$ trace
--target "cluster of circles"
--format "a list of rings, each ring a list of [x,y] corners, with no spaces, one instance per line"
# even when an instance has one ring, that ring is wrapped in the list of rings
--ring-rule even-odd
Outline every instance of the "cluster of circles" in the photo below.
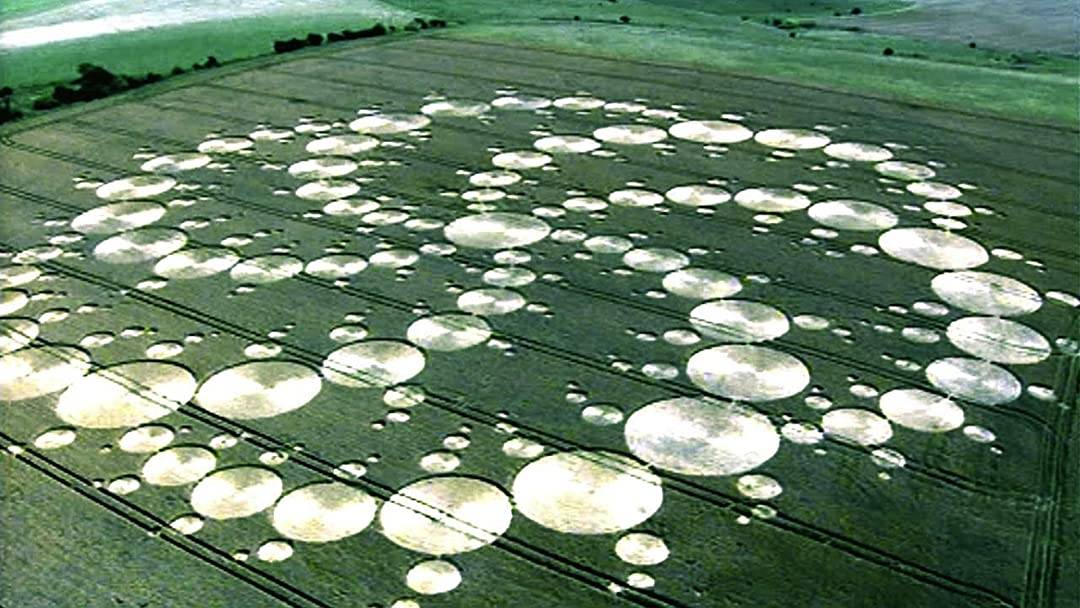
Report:
[[[549,239],[554,229],[541,217],[492,209],[424,226],[441,229],[450,247],[497,251],[508,264],[483,273],[487,287],[468,290],[457,299],[460,312],[426,315],[408,326],[404,340],[365,339],[366,331],[342,330],[343,345],[326,355],[319,370],[295,361],[266,358],[221,368],[200,383],[185,366],[161,361],[132,361],[92,370],[90,354],[76,346],[31,346],[39,330],[33,319],[0,319],[0,401],[22,401],[63,391],[55,405],[56,416],[74,428],[129,429],[120,440],[121,450],[151,454],[141,468],[142,480],[154,486],[193,486],[189,500],[194,514],[173,521],[178,531],[195,533],[205,519],[228,520],[266,512],[284,543],[263,545],[259,554],[270,561],[291,555],[289,542],[326,543],[357,535],[377,520],[382,534],[399,546],[437,558],[415,565],[405,580],[419,594],[441,593],[457,587],[462,576],[447,558],[495,543],[510,527],[514,510],[545,528],[568,534],[610,534],[630,531],[657,513],[663,502],[662,478],[649,467],[681,475],[738,477],[738,491],[760,501],[780,494],[779,483],[765,475],[747,475],[777,454],[782,436],[796,443],[813,443],[822,437],[813,425],[776,428],[770,418],[745,404],[792,398],[811,384],[806,363],[765,343],[783,337],[792,325],[783,311],[766,303],[732,298],[742,290],[738,278],[717,270],[690,266],[689,256],[669,248],[638,248],[628,239],[603,234],[578,238],[591,253],[619,255],[630,270],[662,274],[662,287],[675,296],[702,301],[688,314],[691,327],[716,344],[694,352],[686,363],[686,376],[709,397],[660,399],[638,408],[624,421],[624,440],[634,458],[607,451],[579,450],[543,455],[543,447],[523,438],[508,441],[503,450],[529,460],[513,479],[509,492],[488,481],[462,476],[441,475],[409,483],[381,504],[359,486],[330,480],[286,491],[281,476],[266,467],[244,465],[220,468],[212,446],[174,445],[169,427],[151,424],[190,402],[234,421],[266,418],[292,412],[315,400],[325,381],[355,389],[398,387],[422,373],[430,352],[457,351],[487,342],[494,333],[486,317],[523,309],[526,298],[512,289],[533,282],[535,274],[515,264],[515,250]],[[1004,365],[1035,364],[1051,355],[1050,343],[1035,330],[1010,318],[1039,311],[1043,301],[1038,291],[1014,278],[975,270],[991,259],[981,244],[953,232],[970,213],[959,188],[935,181],[932,167],[894,159],[889,147],[832,140],[821,131],[773,128],[757,132],[730,120],[684,120],[675,112],[582,96],[555,99],[507,94],[491,101],[441,100],[425,104],[418,114],[363,113],[348,125],[353,134],[325,135],[330,125],[307,124],[292,130],[259,129],[244,137],[215,137],[202,142],[196,152],[161,155],[142,164],[143,174],[101,184],[95,192],[105,203],[74,218],[69,225],[77,234],[104,237],[92,248],[95,259],[112,264],[154,263],[154,274],[167,279],[198,279],[224,272],[244,284],[270,284],[303,273],[321,278],[346,279],[374,265],[402,268],[416,262],[416,252],[389,249],[373,255],[331,254],[307,262],[283,253],[244,258],[231,247],[190,247],[182,229],[157,226],[169,207],[152,200],[178,187],[177,174],[210,166],[216,156],[247,153],[259,141],[284,141],[301,132],[317,136],[304,147],[313,157],[290,164],[286,172],[303,183],[293,194],[322,205],[324,214],[358,216],[371,225],[405,222],[409,215],[354,196],[362,185],[347,178],[361,167],[355,156],[380,147],[380,137],[419,132],[440,118],[483,117],[494,111],[595,110],[676,121],[667,129],[644,124],[608,124],[589,133],[541,135],[530,150],[502,151],[490,160],[495,169],[471,175],[464,199],[480,206],[500,200],[522,172],[549,167],[558,156],[604,153],[603,147],[658,145],[670,138],[714,147],[750,141],[782,151],[820,150],[835,161],[870,163],[884,177],[908,182],[905,190],[924,199],[939,228],[900,227],[900,218],[888,207],[867,201],[839,199],[816,202],[795,189],[754,187],[733,194],[713,185],[679,185],[662,194],[638,188],[619,189],[604,200],[580,195],[562,203],[566,210],[588,212],[614,207],[654,207],[666,202],[705,208],[729,203],[768,215],[803,211],[825,229],[879,234],[877,245],[891,258],[937,271],[930,287],[945,303],[972,314],[949,323],[946,338],[966,356],[939,358],[924,370],[928,382],[946,396],[915,388],[892,389],[879,397],[879,413],[858,407],[829,410],[820,421],[826,435],[872,447],[892,438],[892,424],[923,432],[948,432],[964,425],[964,410],[953,398],[983,405],[1008,404],[1021,396],[1021,383]],[[0,315],[7,316],[28,305],[29,295],[16,289],[41,275],[32,265],[0,268]],[[667,559],[663,540],[641,531],[621,537],[615,552],[629,564],[652,565]],[[39,447],[58,447],[74,441],[74,430],[62,427],[38,436]],[[131,481],[109,488],[130,492]]]

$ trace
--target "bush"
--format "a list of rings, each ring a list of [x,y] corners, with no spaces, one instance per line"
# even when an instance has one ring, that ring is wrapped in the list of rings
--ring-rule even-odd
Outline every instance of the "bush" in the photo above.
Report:
[[[573,18],[574,21],[580,21],[581,19],[582,18],[578,15],[574,15]]]
[[[32,104],[32,108],[36,110],[46,110],[58,107],[63,104],[51,97],[42,97],[35,100]]]
[[[310,33],[306,36],[305,41],[307,46],[321,46],[324,39],[322,35],[315,33]]]
[[[306,46],[305,41],[297,38],[293,38],[286,40],[279,40],[274,42],[274,51],[277,53],[284,53],[296,51]]]
[[[972,41],[970,43],[969,41],[968,47],[972,49],[976,49],[977,47],[977,46],[976,42]]]
[[[97,91],[114,91],[123,86],[120,79],[115,75],[103,67],[87,63],[78,65],[79,77],[72,82],[79,85],[81,89]]]
[[[447,21],[440,19],[433,19],[428,22],[431,28],[445,28],[447,25]]]
[[[619,17],[619,21],[624,24],[626,24],[630,23],[631,19],[628,15],[623,15]]]
[[[364,38],[381,36],[387,34],[387,28],[380,23],[377,23],[376,25],[365,30],[360,30],[358,33],[360,38]]]
[[[203,67],[209,68],[213,68],[220,67],[220,63],[215,56],[208,56],[206,61]]]
[[[177,66],[172,69],[171,74],[174,76],[180,75],[184,73],[185,73],[185,71],[182,67],[178,66]]]
[[[887,56],[891,56],[895,54],[895,51],[890,47],[886,47],[883,51],[882,55]]]
[[[861,15],[863,11],[860,7],[855,7],[851,9],[850,14],[856,16]]]
[[[82,100],[82,97],[79,91],[71,87],[64,85],[58,85],[53,89],[52,98],[59,104],[67,104]]]
[[[3,123],[15,120],[23,116],[22,112],[16,110],[12,110],[8,108],[0,108],[0,123]]]
[[[421,18],[414,18],[413,22],[421,29],[428,29],[429,25],[428,22]]]

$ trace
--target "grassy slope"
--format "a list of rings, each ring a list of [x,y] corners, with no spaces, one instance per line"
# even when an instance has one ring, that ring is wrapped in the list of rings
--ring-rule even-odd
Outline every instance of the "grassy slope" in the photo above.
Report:
[[[26,16],[31,14],[43,12],[49,10],[73,3],[72,0],[4,0],[0,5],[0,21]]]
[[[54,83],[75,78],[75,66],[84,60],[103,65],[114,72],[136,74],[154,71],[166,73],[175,66],[190,68],[191,64],[212,55],[224,61],[271,53],[273,40],[305,35],[309,32],[324,33],[347,28],[359,29],[371,26],[375,21],[360,14],[320,14],[301,19],[293,17],[268,17],[245,19],[241,27],[232,22],[208,22],[58,43],[6,52],[0,55],[0,80],[29,91]],[[412,17],[400,19],[406,23]]]
[[[562,25],[482,25],[454,31],[453,35],[466,39],[504,41],[544,48],[663,63],[685,63],[732,73],[781,80],[923,104],[1036,121],[1046,121],[1076,126],[1078,97],[1076,76],[1067,75],[1076,63],[1061,59],[1048,61],[1041,71],[1022,71],[993,67],[994,57],[984,57],[986,64],[964,58],[926,59],[908,56],[882,57],[879,49],[891,45],[904,55],[923,55],[927,47],[900,39],[864,35],[837,45],[833,36],[806,35],[794,40],[765,28],[747,25],[727,36],[711,32],[687,32],[669,28],[641,26],[622,28],[604,24],[566,24]]]
[[[320,10],[312,10],[308,16],[284,15],[249,17],[241,20],[205,22],[55,43],[36,47],[0,50],[0,83],[15,87],[18,105],[28,106],[31,98],[49,92],[54,84],[67,81],[77,76],[75,69],[78,64],[87,61],[102,65],[117,73],[140,74],[150,71],[166,73],[176,66],[187,68],[211,55],[223,61],[245,58],[271,53],[273,40],[346,29],[368,28],[377,21],[388,21],[380,15],[369,14],[366,3],[351,4],[343,0],[339,2],[326,2]],[[5,5],[0,17],[4,18],[42,11],[31,7],[30,1],[16,0],[13,5]],[[416,16],[403,10],[399,18],[389,22],[403,24]],[[36,4],[55,6],[71,4],[70,0],[48,0]]]

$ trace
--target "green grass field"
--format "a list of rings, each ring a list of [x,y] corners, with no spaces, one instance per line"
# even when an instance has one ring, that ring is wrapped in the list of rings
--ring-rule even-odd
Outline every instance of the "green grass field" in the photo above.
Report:
[[[67,5],[72,4],[71,0],[6,0],[0,7],[0,20],[7,20],[42,12]]]
[[[468,39],[519,43],[534,47],[664,63],[677,63],[929,105],[1076,127],[1080,65],[1076,56],[1010,52],[855,31],[862,17],[907,11],[912,4],[904,0],[832,0],[810,3],[793,0],[738,1],[662,0],[611,3],[582,0],[522,4],[508,11],[504,3],[487,0],[389,0],[383,4],[402,10],[399,25],[417,16],[445,18],[454,25],[450,35]],[[275,39],[367,26],[374,22],[358,8],[350,12],[345,4],[331,3],[334,9],[300,19],[271,16],[248,17],[241,22],[208,22],[18,49],[0,50],[0,82],[16,87],[16,107],[28,107],[34,97],[48,94],[54,84],[74,78],[76,64],[90,60],[118,73],[168,72],[175,66],[187,67],[212,55],[225,62],[269,53]],[[5,20],[66,2],[34,3],[16,0],[0,9]],[[817,26],[782,30],[771,25],[774,19]],[[881,56],[887,46],[897,51],[893,57]],[[627,25],[617,23],[623,14],[631,19]],[[863,16],[850,16],[857,6]]]
[[[937,44],[916,42],[893,37],[862,35],[855,36],[837,31],[808,33],[793,40],[774,30],[749,25],[731,26],[722,36],[713,31],[689,31],[647,26],[623,28],[593,24],[480,26],[456,30],[453,35],[466,39],[496,41],[661,63],[684,63],[732,73],[807,84],[849,92],[1022,119],[1075,125],[1078,94],[1075,61],[1047,55],[1034,69],[1020,71],[1009,67],[1008,57],[991,51],[966,53]],[[901,55],[884,58],[879,50],[889,45]]]

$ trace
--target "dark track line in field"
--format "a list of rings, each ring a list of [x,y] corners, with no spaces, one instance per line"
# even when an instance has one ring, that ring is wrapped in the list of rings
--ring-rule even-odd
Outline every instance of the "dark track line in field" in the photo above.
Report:
[[[808,357],[815,357],[905,384],[914,384],[925,390],[934,390],[928,383],[914,380],[894,370],[866,365],[864,361],[834,354],[820,349],[794,344],[782,338],[773,342]],[[624,296],[565,282],[549,284],[552,288],[559,289],[602,300],[681,323],[685,315],[664,307],[628,300]],[[250,209],[286,220],[352,236],[353,232],[348,227],[320,219],[316,220],[300,217],[273,207],[229,195],[221,195],[219,199],[228,199],[240,207]],[[1047,430],[1046,422],[1032,413],[1023,410],[971,403],[970,407],[995,413],[1004,417],[1022,419],[1040,430]],[[818,289],[807,288],[783,282],[779,286],[814,295],[825,294],[838,300],[847,300],[854,305],[877,305],[856,299]],[[462,263],[489,267],[487,260],[459,253],[447,257]],[[384,236],[386,240],[415,249],[420,243],[402,237]],[[941,330],[945,325],[935,321],[926,324]],[[730,270],[745,275],[745,269],[738,270],[728,267],[724,270]],[[400,303],[404,311],[412,308],[406,303]],[[19,190],[3,186],[19,195]],[[36,197],[39,202],[47,199]],[[904,317],[892,314],[899,319]],[[542,344],[531,340],[536,345]]]
[[[1064,365],[1062,385],[1064,390],[1060,400],[1063,405],[1058,411],[1052,426],[1056,431],[1053,443],[1048,448],[1050,455],[1048,466],[1040,467],[1040,479],[1043,492],[1047,497],[1046,507],[1035,511],[1036,524],[1029,545],[1023,606],[1057,605],[1054,585],[1056,577],[1067,573],[1058,571],[1062,543],[1059,539],[1064,526],[1065,511],[1064,506],[1071,496],[1074,501],[1078,493],[1076,488],[1068,486],[1070,466],[1075,474],[1078,465],[1069,458],[1074,452],[1079,420],[1076,413],[1076,407],[1080,402],[1080,356],[1074,356]],[[1080,318],[1076,318],[1068,335],[1080,336]]]
[[[1014,606],[1008,600],[983,587],[960,580],[888,554],[868,544],[778,513],[775,518],[764,520],[768,524],[826,546],[833,547],[855,558],[870,562],[916,580],[987,602],[997,606]],[[666,484],[687,495],[722,509],[731,510],[737,504],[748,505],[750,501],[729,496],[710,488],[656,471]],[[268,438],[275,448],[288,447],[274,438],[236,421],[229,421],[223,425],[210,423],[190,414],[193,410],[210,418],[221,418],[192,404],[185,404],[178,411],[227,432]],[[460,409],[453,403],[438,403],[429,399],[425,402],[483,425],[492,427],[496,418],[486,414],[478,416],[476,411]],[[313,458],[320,464],[300,463],[306,468],[333,479],[338,479],[329,468],[335,465],[306,450],[297,454],[294,460]],[[354,483],[367,486],[376,485],[382,492],[372,492],[386,501],[393,489],[373,481],[365,476]],[[537,434],[554,438],[549,444],[580,449],[590,448],[537,430]],[[528,544],[505,536],[495,543],[510,541],[526,545]],[[302,348],[282,343],[288,350],[307,351]],[[429,393],[429,397],[443,398],[436,393]],[[136,387],[148,388],[131,381]],[[108,284],[113,282],[102,279]]]
[[[862,371],[903,383],[916,385],[925,390],[934,388],[925,382],[913,380],[895,370],[870,366],[861,360],[837,355],[814,348],[791,344],[787,340],[779,339],[774,342],[798,351],[806,356],[808,354]],[[289,221],[296,222],[352,236],[354,232],[347,227],[320,219],[315,220],[289,213],[273,207],[230,195],[219,195],[218,200],[228,200],[240,207],[250,209]],[[681,323],[684,315],[666,308],[628,300],[619,294],[613,294],[564,282],[557,287],[591,297],[601,296],[604,300],[670,319],[674,322]],[[1046,422],[1029,411],[970,403],[970,407],[993,412],[1008,418],[1022,419],[1040,430],[1047,429]],[[456,253],[448,257],[462,262],[484,266],[489,265],[485,260],[462,254]],[[382,235],[384,239],[416,249],[420,244],[409,239]],[[807,289],[804,293],[833,295],[826,291]],[[412,305],[401,303],[410,310]],[[67,155],[57,153],[61,159]],[[67,158],[64,162],[74,162]],[[888,313],[899,318],[904,317]],[[943,326],[937,325],[938,330]]]
[[[357,80],[325,75],[314,76],[288,70],[289,63],[266,69],[268,73],[315,82],[330,82],[358,88],[388,91],[401,95],[420,98],[429,93],[383,83],[375,84],[365,80]],[[264,97],[271,97],[291,101],[299,99],[310,105],[355,113],[355,107],[336,104],[251,89],[245,87],[213,81],[204,83],[203,87],[231,90]],[[1010,166],[997,165],[972,157],[967,157],[964,162],[978,166],[990,168],[997,172],[1014,173],[1035,179],[1055,181],[1068,186],[1076,186],[1075,182],[1051,175],[1026,171]],[[465,125],[460,120],[455,124],[444,122],[438,124],[444,128],[497,138],[506,137],[523,141],[526,148],[532,149],[532,140],[510,134],[493,132]],[[1073,219],[1078,215],[1074,212],[1045,210],[1027,204],[981,193],[981,197],[990,202],[1032,209],[1048,215]],[[628,161],[628,166],[637,166],[672,172],[673,168],[666,164],[659,164],[638,160]],[[554,118],[580,124],[589,123],[572,112],[565,112]],[[676,173],[706,178],[716,175],[679,167]],[[379,64],[397,69],[412,69],[405,66]],[[459,77],[482,79],[486,78],[473,74]],[[880,176],[864,168],[863,172],[875,178]],[[636,116],[628,114],[627,119],[632,121]],[[448,76],[442,72],[432,71],[431,73]],[[587,129],[590,134],[594,125],[588,125]],[[357,61],[340,60],[356,65]],[[527,82],[521,81],[522,86],[532,86]],[[485,79],[498,82],[503,82],[498,79]]]
[[[430,34],[430,38],[457,46],[468,45],[530,51],[538,54],[545,53],[553,55],[611,63],[632,64],[687,73],[692,77],[700,72],[730,79],[764,83],[773,86],[796,88],[834,95],[883,103],[925,111],[931,111],[980,120],[999,122],[1049,131],[1080,133],[1080,129],[1066,126],[1019,119],[912,102],[906,102],[888,98],[849,92],[763,77],[737,74],[695,66],[683,66],[637,60],[617,59],[596,55],[530,47],[524,47],[491,41],[465,40],[445,34]],[[357,51],[353,48],[339,50],[328,55],[335,56]],[[830,107],[806,104],[799,104],[812,109],[836,110]],[[911,124],[922,124],[917,122],[885,117],[886,120]],[[1003,139],[1007,142],[1027,145],[1031,142]],[[1069,152],[1073,151],[1049,147],[1043,147],[1049,151]],[[534,63],[521,62],[526,67],[545,67]],[[772,97],[741,95],[767,101]],[[475,55],[463,55],[474,60],[481,59]],[[445,50],[439,50],[441,54],[453,55]],[[879,116],[862,113],[867,116],[880,119]],[[706,92],[713,92],[708,89],[702,89]]]
[[[33,469],[45,477],[84,497],[113,515],[133,525],[232,577],[243,582],[293,608],[316,606],[320,608],[332,608],[330,605],[282,580],[245,563],[233,559],[229,553],[205,541],[193,536],[182,535],[173,531],[168,522],[147,510],[118,495],[93,488],[92,481],[0,430],[0,449],[18,448],[23,451],[18,455],[7,454],[18,462]]]

